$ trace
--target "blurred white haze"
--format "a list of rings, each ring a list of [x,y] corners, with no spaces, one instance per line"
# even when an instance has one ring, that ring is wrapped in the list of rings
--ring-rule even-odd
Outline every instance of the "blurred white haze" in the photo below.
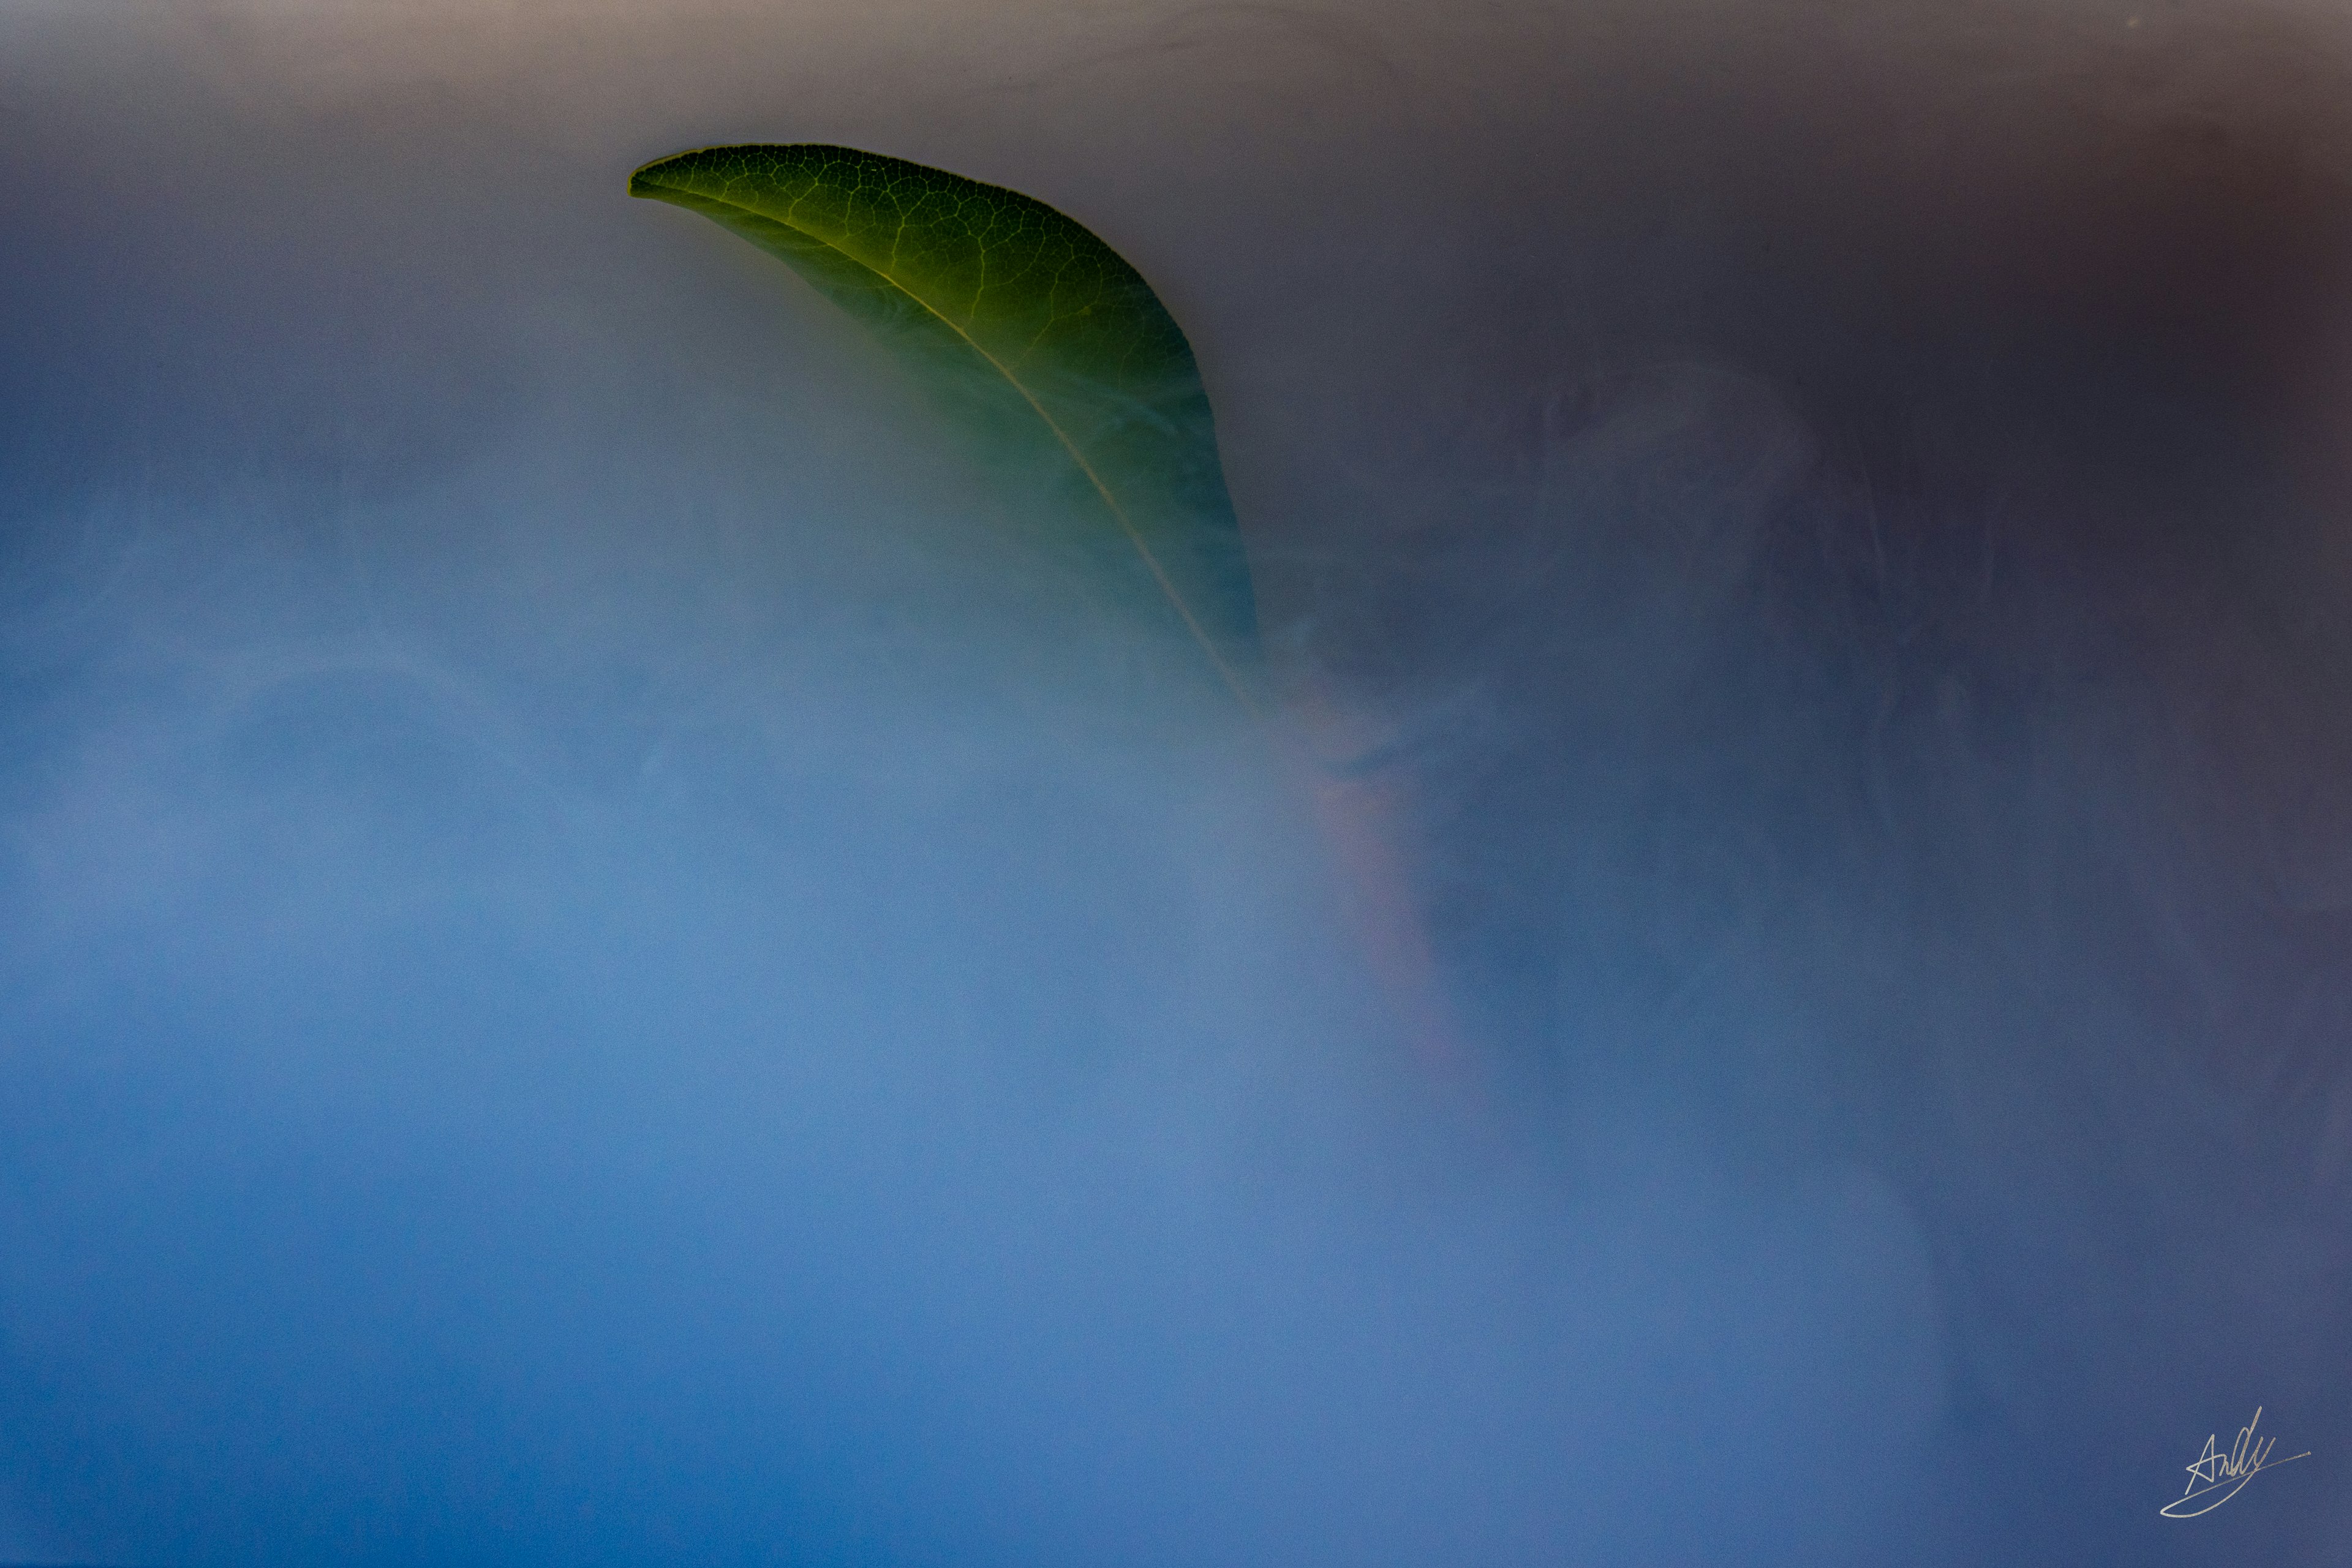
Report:
[[[2333,12],[2187,1],[1628,0],[1313,5],[840,0],[658,4],[8,1],[0,46],[0,1561],[100,1563],[1305,1565],[2344,1563],[2352,1515],[2352,33]],[[623,189],[644,160],[730,141],[840,142],[1031,193],[1093,226],[1153,280],[1201,358],[1277,664],[1362,749],[1457,1023],[1456,1060],[1417,1055],[1353,934],[1347,886],[1264,735],[1158,631],[1109,621],[1024,545],[1015,513],[856,326],[740,240]],[[2160,1520],[2209,1432],[2227,1442],[2257,1407],[2286,1465],[2200,1520]]]

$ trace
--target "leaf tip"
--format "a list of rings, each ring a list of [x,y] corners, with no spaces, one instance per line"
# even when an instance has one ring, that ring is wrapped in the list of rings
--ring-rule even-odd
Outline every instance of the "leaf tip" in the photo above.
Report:
[[[662,199],[671,188],[667,182],[653,177],[659,171],[694,155],[695,149],[657,158],[641,165],[631,172],[626,184],[629,196],[656,199]]]

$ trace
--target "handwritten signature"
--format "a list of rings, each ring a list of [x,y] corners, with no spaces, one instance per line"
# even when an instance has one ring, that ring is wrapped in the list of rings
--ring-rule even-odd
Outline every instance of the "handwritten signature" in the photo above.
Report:
[[[2176,1519],[2194,1518],[2226,1502],[2262,1468],[2311,1456],[2307,1452],[2274,1461],[2267,1458],[2276,1439],[2255,1439],[2254,1433],[2262,1413],[2259,1405],[2252,1421],[2239,1430],[2235,1443],[2226,1454],[2217,1453],[2215,1436],[2210,1436],[2197,1462],[2187,1468],[2190,1479],[2183,1496],[2158,1510],[2162,1516]]]

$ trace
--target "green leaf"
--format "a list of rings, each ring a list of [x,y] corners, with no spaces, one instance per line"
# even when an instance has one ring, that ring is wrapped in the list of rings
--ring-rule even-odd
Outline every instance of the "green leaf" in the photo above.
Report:
[[[1100,522],[1142,591],[1174,613],[1244,706],[1251,707],[1259,655],[1251,577],[1217,454],[1213,415],[1185,335],[1137,270],[1080,224],[1030,196],[901,160],[825,145],[744,145],[695,150],[646,164],[631,175],[629,193],[697,211],[780,258],[896,352],[992,448],[1047,462],[1078,513]]]

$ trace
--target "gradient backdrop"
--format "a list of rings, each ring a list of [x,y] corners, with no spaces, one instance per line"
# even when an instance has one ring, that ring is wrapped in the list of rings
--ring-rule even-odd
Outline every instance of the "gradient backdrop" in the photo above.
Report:
[[[136,1563],[1310,1565],[2347,1563],[2352,1536],[2352,32],[2331,11],[2179,0],[1497,0],[1492,4],[8,0],[0,5],[0,1560]],[[1178,648],[1104,618],[1021,542],[1019,510],[856,327],[748,246],[622,191],[633,165],[690,145],[839,141],[1016,186],[1095,227],[1154,281],[1199,352],[1296,727],[1359,769],[1454,1022],[1442,1060],[1405,1026],[1297,781]],[[2286,1465],[2200,1520],[2158,1519],[2210,1433],[2224,1447],[2257,1407]]]

